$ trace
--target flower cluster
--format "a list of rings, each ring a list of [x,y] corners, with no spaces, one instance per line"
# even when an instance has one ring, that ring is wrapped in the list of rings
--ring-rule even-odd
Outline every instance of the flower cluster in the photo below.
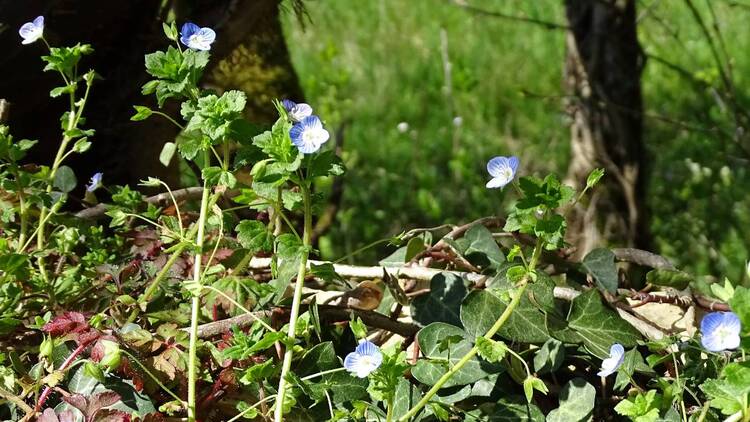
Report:
[[[365,378],[377,369],[381,365],[383,358],[382,354],[378,347],[371,342],[364,340],[356,348],[354,352],[348,354],[344,361],[344,368],[351,373],[351,374],[360,378]]]
[[[302,154],[311,154],[319,150],[324,143],[327,142],[330,136],[328,131],[324,127],[319,117],[312,114],[312,109],[308,104],[302,103],[298,104],[290,100],[285,99],[281,102],[289,117],[295,124],[290,130],[290,137],[293,143]]]

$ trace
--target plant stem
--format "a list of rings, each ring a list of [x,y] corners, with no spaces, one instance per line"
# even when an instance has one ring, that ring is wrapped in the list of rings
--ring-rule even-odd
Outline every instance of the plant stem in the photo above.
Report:
[[[392,420],[393,406],[393,398],[389,398],[387,401],[386,420],[386,422],[391,422]]]
[[[199,287],[197,291],[192,291],[191,310],[191,319],[188,361],[188,422],[195,422],[196,418],[196,387],[198,363],[197,358],[198,324],[201,292]],[[196,252],[193,264],[193,281],[195,285],[200,286],[202,257],[202,249],[204,242],[204,237],[206,218],[209,205],[209,187],[206,181],[204,182],[199,219],[197,223]],[[210,160],[209,151],[204,151],[204,165],[208,167]]]
[[[307,262],[311,240],[312,222],[311,197],[309,187],[303,181],[301,188],[303,194],[304,208],[304,220],[303,249],[301,254],[299,268],[296,280],[288,330],[288,345],[284,357],[277,395],[274,417],[275,422],[283,422],[283,406],[287,388],[286,377],[290,370],[293,357],[293,344],[296,337],[296,323],[299,313],[302,295],[302,289],[307,267]]]
[[[478,352],[478,348],[475,344],[459,361],[446,372],[424,396],[420,401],[398,420],[400,422],[407,421],[415,416],[430,400],[450,378],[463,368]],[[505,310],[483,337],[490,340],[503,326],[520,302],[528,284],[529,278],[528,273],[520,282],[515,294]],[[542,249],[543,243],[541,239],[538,239],[527,271],[534,271]]]

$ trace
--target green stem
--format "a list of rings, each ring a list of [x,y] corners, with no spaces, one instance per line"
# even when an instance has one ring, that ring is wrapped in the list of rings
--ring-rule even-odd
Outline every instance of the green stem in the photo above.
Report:
[[[424,396],[420,401],[397,421],[407,421],[415,416],[424,407],[446,382],[466,365],[478,352],[478,348],[475,344],[459,361],[446,372]],[[503,326],[520,302],[528,285],[528,275],[521,280],[514,296],[505,310],[483,337],[490,340]],[[527,271],[533,271],[541,254],[543,243],[541,239],[538,239]]]
[[[188,359],[188,397],[187,401],[188,411],[188,422],[196,422],[196,387],[198,367],[197,354],[198,330],[198,325],[201,291],[193,291],[191,303],[191,318],[190,335]],[[195,285],[200,286],[202,257],[202,249],[204,242],[204,238],[206,218],[209,205],[209,196],[210,190],[206,182],[204,182],[199,219],[197,223],[196,252],[193,264],[193,281]],[[204,162],[206,166],[210,163],[210,159],[208,151],[204,152]]]
[[[184,401],[161,382],[158,377],[154,375],[134,356],[132,354],[121,348],[121,352],[131,359],[135,363],[165,392],[173,398],[178,401],[184,405]]]
[[[393,406],[393,399],[394,398],[390,397],[387,402],[386,421],[387,422],[391,422],[392,420]]]
[[[288,330],[288,345],[284,357],[277,395],[274,417],[275,422],[283,422],[283,405],[287,386],[286,377],[290,370],[293,357],[293,349],[292,345],[296,337],[296,323],[299,313],[302,295],[302,288],[307,268],[308,250],[311,242],[312,222],[311,197],[309,188],[303,181],[301,188],[303,194],[304,208],[304,220],[303,249],[296,280]]]
[[[26,233],[28,225],[28,220],[26,210],[25,198],[22,187],[18,192],[20,211],[19,210],[20,226],[20,230],[18,242],[17,247],[17,252],[21,252],[24,250],[22,248],[26,241]],[[15,180],[19,180],[17,176]]]
[[[166,276],[174,264],[188,245],[188,242],[182,242],[177,247],[155,278],[147,288],[144,293],[139,299],[139,303],[148,303],[148,302],[158,289],[161,282]],[[188,237],[191,233],[195,234],[192,230],[188,233]]]

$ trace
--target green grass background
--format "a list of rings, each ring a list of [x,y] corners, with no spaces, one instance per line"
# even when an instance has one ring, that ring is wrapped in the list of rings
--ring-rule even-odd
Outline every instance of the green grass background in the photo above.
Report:
[[[568,122],[563,107],[564,31],[532,24],[473,13],[445,0],[312,0],[304,3],[310,18],[303,23],[291,12],[284,14],[284,28],[294,64],[309,103],[344,144],[343,156],[348,167],[342,207],[330,232],[321,241],[321,250],[328,259],[410,228],[464,222],[484,215],[505,213],[504,192],[485,189],[487,160],[496,155],[519,155],[523,174],[565,173],[569,156]],[[750,242],[747,160],[735,143],[719,135],[718,130],[735,131],[732,114],[714,93],[724,90],[708,43],[684,2],[676,0],[639,1],[639,35],[644,51],[686,70],[685,76],[652,58],[648,60],[641,80],[646,108],[645,135],[649,152],[649,204],[656,248],[684,268],[705,275],[727,275],[735,282],[743,281]],[[736,1],[710,1],[728,56],[739,104],[745,105],[750,65],[748,46],[750,7]],[[468,3],[486,10],[566,24],[562,0],[475,0]],[[713,25],[711,11],[703,0],[693,1],[708,25]],[[445,50],[452,66],[449,85],[445,76]],[[375,260],[376,252],[355,259],[359,262]],[[408,124],[408,131],[399,131],[400,122]],[[448,46],[442,49],[441,30]]]

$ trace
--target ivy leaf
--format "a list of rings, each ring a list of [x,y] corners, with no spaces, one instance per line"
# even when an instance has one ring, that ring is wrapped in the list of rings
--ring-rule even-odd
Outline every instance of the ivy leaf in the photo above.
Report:
[[[558,408],[551,411],[547,416],[547,422],[581,422],[590,420],[594,409],[596,392],[595,388],[581,378],[575,378],[566,383],[559,396],[560,404]]]
[[[418,297],[411,303],[412,315],[414,321],[423,325],[427,325],[434,322],[445,322],[461,328],[460,310],[462,301],[466,295],[467,289],[464,280],[457,276],[451,273],[439,273],[431,279],[429,293]]]
[[[418,361],[417,365],[412,368],[412,373],[416,379],[425,384],[432,385],[448,370],[448,366],[455,365],[473,346],[469,334],[459,328],[452,325],[440,322],[435,322],[420,330],[417,335],[417,339],[420,349],[427,359]],[[480,361],[476,356],[471,358],[465,366],[446,382],[444,388],[472,383],[490,374],[502,370],[499,366]],[[461,340],[450,344],[447,349],[440,348],[444,339],[454,336],[459,336]]]
[[[494,239],[491,232],[483,225],[479,224],[475,224],[467,231],[463,237],[455,242],[461,247],[460,252],[468,258],[475,258],[479,255],[485,258],[485,262],[479,262],[479,266],[491,266],[496,268],[504,262],[504,256],[497,243]]]
[[[565,349],[562,342],[553,338],[549,338],[535,354],[533,362],[535,371],[540,374],[557,371],[562,366],[565,356]]]
[[[582,263],[588,272],[592,274],[599,288],[615,294],[618,284],[618,280],[617,269],[614,262],[615,256],[613,252],[605,248],[599,248],[591,251],[585,256]]]
[[[654,285],[665,286],[674,288],[678,290],[682,290],[688,287],[689,284],[693,279],[692,275],[679,270],[661,269],[653,269],[646,274],[646,282]]]
[[[506,421],[511,422],[545,422],[545,416],[538,407],[517,396],[502,397],[495,403],[488,403],[466,413],[469,417],[468,420],[500,422]]]
[[[548,308],[554,301],[552,293],[553,287],[552,281],[545,277],[539,277],[537,282],[530,284],[527,288],[517,307],[498,333],[502,337],[514,341],[526,343],[543,343],[550,337],[545,321],[545,314],[539,307]],[[462,322],[468,333],[476,337],[483,336],[506,309],[507,303],[491,290],[474,290],[463,301],[460,312]],[[511,284],[506,281],[499,283],[505,292],[510,292]],[[497,289],[498,294],[503,292]]]
[[[568,327],[579,334],[585,346],[597,357],[604,358],[608,356],[610,346],[615,343],[620,343],[626,348],[635,347],[640,335],[632,326],[619,317],[617,313],[603,305],[598,291],[593,289],[581,294],[572,301],[568,323]]]

